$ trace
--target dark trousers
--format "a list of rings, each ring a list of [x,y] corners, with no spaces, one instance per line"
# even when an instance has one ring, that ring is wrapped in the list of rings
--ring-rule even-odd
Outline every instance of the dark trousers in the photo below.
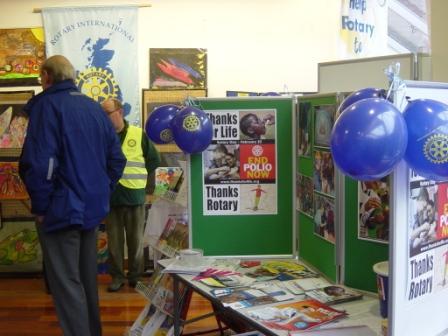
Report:
[[[97,264],[96,229],[82,231],[76,228],[69,228],[52,232],[46,232],[38,225],[44,255],[46,275],[49,283],[59,322],[65,336],[98,336],[102,335],[97,282]]]
[[[126,277],[124,270],[124,253],[125,235],[126,239],[128,260],[128,277],[129,281],[137,281],[142,274],[144,269],[143,256],[143,241],[145,222],[144,216],[145,212],[144,204],[136,206],[117,206],[111,207],[111,210],[106,220],[106,228],[108,239],[108,248],[110,269],[110,273],[113,279],[119,281],[124,281]]]

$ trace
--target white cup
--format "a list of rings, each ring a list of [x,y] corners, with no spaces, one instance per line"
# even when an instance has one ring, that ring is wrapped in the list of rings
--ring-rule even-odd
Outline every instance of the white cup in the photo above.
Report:
[[[184,249],[179,251],[179,256],[181,261],[186,265],[192,266],[196,266],[199,265],[202,259],[203,255],[203,251],[199,249]]]

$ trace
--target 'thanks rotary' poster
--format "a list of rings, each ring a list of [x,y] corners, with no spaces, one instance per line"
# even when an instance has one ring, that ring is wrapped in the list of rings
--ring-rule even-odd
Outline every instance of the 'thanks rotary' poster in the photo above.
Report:
[[[417,175],[412,175],[410,183],[410,200],[409,205],[410,209],[409,220],[409,244],[408,275],[407,298],[410,303],[438,292],[439,291],[448,288],[448,183],[429,180],[423,178]]]
[[[277,206],[276,131],[276,109],[263,109],[261,110],[224,110],[206,111],[213,124],[214,133],[212,143],[203,154],[203,203],[204,215],[254,215],[277,214]]]

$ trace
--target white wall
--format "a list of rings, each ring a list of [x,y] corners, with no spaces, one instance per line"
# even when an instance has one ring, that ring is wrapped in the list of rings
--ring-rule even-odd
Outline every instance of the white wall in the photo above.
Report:
[[[227,0],[174,0],[124,1],[116,0],[100,1],[16,0],[0,0],[0,28],[21,28],[42,26],[41,14],[32,13],[34,8],[61,6],[89,6],[94,5],[151,4],[151,7],[143,7],[139,9],[139,63],[140,71],[139,88],[147,88],[149,84],[149,48],[206,48],[208,52],[208,88],[210,97],[224,96],[226,90],[261,91],[285,91],[308,92],[317,91],[317,63],[336,60],[338,32],[338,19],[340,2],[332,0]]]

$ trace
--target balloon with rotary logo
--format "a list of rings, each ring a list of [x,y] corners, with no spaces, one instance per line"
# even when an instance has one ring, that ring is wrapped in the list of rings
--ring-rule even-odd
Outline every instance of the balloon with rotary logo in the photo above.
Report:
[[[439,181],[443,181],[448,180],[448,105],[438,101],[430,99],[418,99],[409,101],[403,112],[403,116],[407,124],[408,132],[408,144],[404,158],[410,167],[419,175],[432,180]]]
[[[213,136],[213,126],[211,121],[205,112],[198,108],[192,106],[188,106],[181,109],[175,116],[171,122],[171,128],[174,140],[178,147],[185,152],[191,154],[199,153],[205,150],[211,143]]]
[[[155,108],[150,115],[145,124],[145,130],[147,135],[154,143],[159,144],[165,144],[171,142],[173,139],[172,131],[170,126],[172,120],[177,113],[180,109],[180,107],[176,105],[170,104],[165,104],[167,105],[162,105]]]

